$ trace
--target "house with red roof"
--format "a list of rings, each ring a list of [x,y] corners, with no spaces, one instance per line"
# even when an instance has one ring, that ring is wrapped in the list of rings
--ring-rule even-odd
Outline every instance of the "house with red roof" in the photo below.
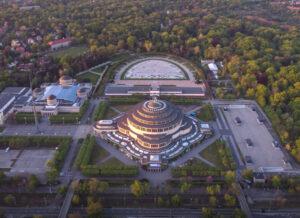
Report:
[[[64,47],[68,47],[72,41],[72,37],[69,37],[65,38],[57,40],[52,41],[48,43],[51,47],[51,51],[53,51]]]

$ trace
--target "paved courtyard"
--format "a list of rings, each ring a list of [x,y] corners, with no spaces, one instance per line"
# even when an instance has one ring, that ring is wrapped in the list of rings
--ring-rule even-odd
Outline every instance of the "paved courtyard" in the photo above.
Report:
[[[132,66],[125,74],[124,80],[125,79],[186,79],[184,73],[179,67],[172,63],[166,61],[153,59],[154,60],[149,60],[143,61]]]
[[[9,152],[5,152],[5,150],[0,150],[0,168],[10,168],[11,164],[13,163],[13,159],[15,159],[20,151],[21,150],[10,150]]]
[[[268,170],[280,171],[284,166],[282,159],[284,158],[284,155],[280,149],[275,149],[272,145],[273,138],[270,133],[267,129],[264,124],[258,124],[257,119],[258,115],[257,112],[252,110],[250,106],[246,106],[242,105],[237,107],[231,106],[229,111],[224,112],[229,125],[233,133],[240,150],[244,156],[250,156],[253,162],[252,164],[247,164],[247,168],[253,168],[253,170],[258,171],[263,167]],[[242,123],[239,127],[235,122],[236,117],[240,118]],[[247,138],[251,139],[253,146],[249,147],[246,143]]]
[[[127,79],[149,79],[153,78],[158,79],[186,79],[181,69],[183,69],[187,74],[189,80],[194,80],[194,76],[190,69],[183,64],[170,58],[164,57],[157,57],[149,57],[136,59],[125,64],[118,71],[115,77],[115,80],[121,80],[122,75],[126,70],[129,74]],[[159,65],[152,61],[160,61]],[[184,76],[183,78],[179,78],[180,74]],[[134,71],[129,71],[131,67]],[[177,71],[180,70],[181,72]]]
[[[17,160],[14,165],[10,171],[12,173],[29,173],[40,174],[44,173],[50,169],[46,166],[47,161],[52,159],[54,154],[55,150],[24,150],[20,156]]]

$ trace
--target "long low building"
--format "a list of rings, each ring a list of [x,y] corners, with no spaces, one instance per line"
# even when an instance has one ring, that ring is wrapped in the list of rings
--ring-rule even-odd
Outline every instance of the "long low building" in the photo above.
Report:
[[[0,97],[0,124],[4,124],[7,118],[10,113],[26,112],[30,113],[33,112],[33,103],[35,107],[35,110],[45,116],[55,115],[61,112],[72,113],[78,113],[91,92],[93,86],[89,83],[78,83],[69,76],[62,76],[57,83],[46,83],[42,84],[40,88],[34,89],[32,93],[29,87],[8,87],[1,92]]]
[[[196,97],[204,97],[205,95],[205,91],[202,86],[194,87],[188,87],[180,86],[172,85],[174,86],[168,85],[162,85],[158,86],[148,85],[141,85],[119,84],[113,84],[111,83],[106,86],[105,93],[106,96],[131,96],[135,94],[143,94],[152,96],[167,95],[185,96]]]

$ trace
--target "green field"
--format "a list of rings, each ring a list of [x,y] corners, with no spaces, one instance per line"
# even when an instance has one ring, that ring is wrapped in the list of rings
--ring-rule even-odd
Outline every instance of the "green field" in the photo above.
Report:
[[[130,54],[126,53],[121,53],[123,54],[118,54],[111,57],[110,60],[114,62],[117,61],[119,61],[126,58],[130,56]]]
[[[49,53],[48,55],[54,58],[60,58],[64,56],[65,55],[69,55],[73,57],[75,57],[82,54],[90,49],[85,45],[83,45],[81,46],[73,47],[64,49],[57,51]]]
[[[103,163],[103,165],[107,165],[120,166],[124,166],[125,164],[118,159],[114,157],[113,157],[109,159]]]
[[[110,155],[110,153],[100,146],[96,144],[93,149],[92,156],[91,154],[90,164],[95,165],[100,161],[101,161]]]
[[[205,149],[199,153],[200,156],[204,158],[210,162],[214,164],[218,167],[222,167],[222,164],[221,159],[218,153],[219,144],[217,143],[213,143]]]
[[[103,73],[103,71],[105,68],[105,66],[101,66],[103,67],[99,67],[97,68],[91,70],[98,73]]]
[[[122,112],[126,112],[134,106],[134,104],[126,104],[122,105],[114,105],[113,107],[117,109]]]
[[[76,77],[79,82],[89,82],[93,84],[93,85],[97,85],[96,84],[100,76],[90,72],[89,72],[82,74],[77,77]]]
[[[104,117],[104,119],[110,119],[118,115],[119,114],[115,111],[111,109],[108,109]]]

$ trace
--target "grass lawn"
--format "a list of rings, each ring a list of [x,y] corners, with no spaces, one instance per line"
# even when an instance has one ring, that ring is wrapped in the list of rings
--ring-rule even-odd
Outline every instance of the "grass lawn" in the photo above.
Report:
[[[114,62],[115,61],[119,61],[126,58],[130,56],[128,53],[121,53],[123,54],[118,54],[111,57],[110,60]]]
[[[93,71],[98,73],[102,73],[105,68],[105,66],[101,66],[103,67],[99,67],[92,70]]]
[[[118,159],[114,157],[113,157],[109,159],[102,164],[105,165],[112,165],[117,166],[126,165]]]
[[[219,145],[216,143],[212,143],[212,144],[198,154],[202,157],[214,164],[218,167],[222,167],[223,166],[221,160],[221,159],[218,153],[218,149]]]
[[[94,165],[98,163],[100,161],[101,161],[110,155],[110,153],[100,146],[96,144],[95,145],[91,156],[90,163],[90,164]]]
[[[120,105],[114,105],[113,107],[117,109],[122,112],[126,112],[134,106],[134,104],[123,104],[125,105],[122,104]]]
[[[0,126],[0,132],[4,132],[3,131],[5,128],[5,126]]]
[[[109,108],[106,113],[104,117],[104,119],[110,119],[118,115],[119,114],[115,111]]]
[[[206,164],[206,163],[201,160],[197,158],[193,158],[185,162],[187,164],[185,165],[193,166],[197,166],[210,167],[210,166]]]
[[[77,80],[80,82],[91,82],[94,86],[97,82],[99,80],[97,79],[101,76],[91,73],[92,72],[89,72],[82,74],[77,77]]]
[[[60,58],[65,55],[69,55],[73,57],[75,57],[89,50],[89,47],[85,46],[87,45],[83,45],[81,46],[73,47],[64,49],[49,53],[48,55],[54,58]]]

